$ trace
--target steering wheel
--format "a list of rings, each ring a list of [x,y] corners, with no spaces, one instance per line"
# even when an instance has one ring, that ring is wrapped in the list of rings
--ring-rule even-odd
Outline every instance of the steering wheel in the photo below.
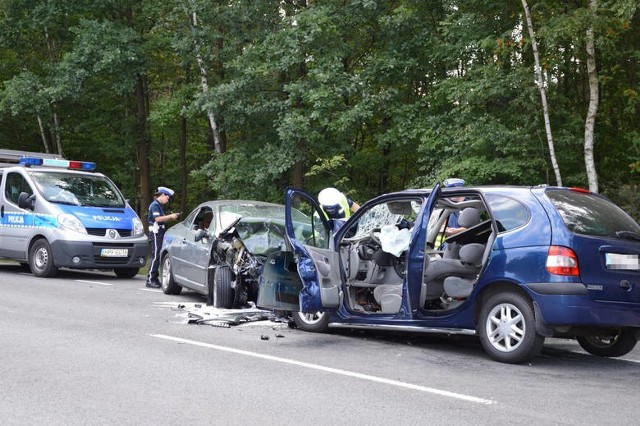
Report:
[[[380,236],[381,229],[379,228],[375,228],[371,230],[369,235],[372,241],[377,244],[380,245],[381,245],[380,239],[379,235]]]

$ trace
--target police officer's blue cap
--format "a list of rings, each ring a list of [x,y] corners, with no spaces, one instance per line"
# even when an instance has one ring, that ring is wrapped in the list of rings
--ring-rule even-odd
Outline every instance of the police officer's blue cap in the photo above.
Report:
[[[175,191],[171,189],[163,186],[161,186],[157,188],[157,194],[163,194],[168,196],[170,200],[173,200],[174,192]]]
[[[457,178],[448,178],[450,179],[446,179],[443,183],[444,186],[448,188],[451,187],[461,187],[465,185],[465,181],[463,179]]]

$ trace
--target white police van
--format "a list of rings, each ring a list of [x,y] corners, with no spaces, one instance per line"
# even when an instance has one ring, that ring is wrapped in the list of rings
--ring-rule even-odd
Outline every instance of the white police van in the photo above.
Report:
[[[60,267],[79,269],[112,269],[118,277],[130,278],[136,275],[140,267],[145,266],[148,249],[148,240],[141,221],[117,187],[108,177],[95,171],[96,165],[91,162],[71,161],[49,154],[32,153],[12,150],[0,150],[0,258],[15,260],[30,268],[36,277],[53,277]]]

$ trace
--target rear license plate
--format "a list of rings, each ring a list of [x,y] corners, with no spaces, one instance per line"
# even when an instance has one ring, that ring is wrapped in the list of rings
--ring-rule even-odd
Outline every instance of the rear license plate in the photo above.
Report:
[[[636,254],[634,254],[605,253],[605,262],[607,269],[620,270],[640,270],[640,263],[639,256]]]
[[[101,256],[104,257],[127,257],[128,255],[128,249],[111,249],[103,248],[105,249],[101,249]]]

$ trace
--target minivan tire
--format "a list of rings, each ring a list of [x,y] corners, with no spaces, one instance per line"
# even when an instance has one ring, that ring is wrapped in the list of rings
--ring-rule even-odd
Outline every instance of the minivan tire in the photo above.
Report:
[[[301,312],[292,312],[292,316],[295,323],[301,330],[312,332],[324,332],[328,329],[329,319],[329,315],[325,312],[318,311],[312,314],[305,313]]]
[[[477,327],[477,333],[484,349],[491,358],[500,362],[516,364],[524,362],[536,356],[540,351],[544,342],[544,337],[536,332],[534,309],[530,299],[523,295],[515,292],[500,292],[489,297],[482,306]]]
[[[39,277],[52,277],[56,275],[58,269],[54,264],[53,257],[50,245],[46,239],[40,238],[34,242],[29,252],[29,266],[34,276]]]
[[[582,348],[587,352],[593,355],[601,357],[619,357],[627,354],[633,350],[637,343],[636,333],[634,329],[623,328],[617,331],[619,332],[604,336],[595,335],[591,336],[577,336],[576,339]]]

